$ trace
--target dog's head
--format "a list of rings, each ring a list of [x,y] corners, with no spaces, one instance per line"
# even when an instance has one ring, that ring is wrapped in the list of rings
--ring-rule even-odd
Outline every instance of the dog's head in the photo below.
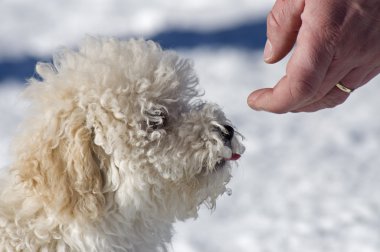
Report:
[[[78,51],[64,50],[54,58],[54,64],[38,64],[36,68],[40,78],[31,80],[27,92],[34,105],[35,110],[28,123],[28,130],[19,140],[15,169],[24,183],[41,196],[41,200],[57,211],[96,218],[112,200],[117,207],[127,209],[128,214],[138,211],[146,211],[156,215],[182,219],[195,215],[199,205],[206,202],[213,206],[216,198],[226,190],[226,185],[231,176],[230,163],[239,158],[244,149],[240,142],[240,136],[218,106],[214,104],[203,102],[199,99],[198,80],[190,62],[181,58],[172,51],[164,51],[156,44],[150,41],[138,40],[120,41],[113,39],[103,39],[87,38]]]

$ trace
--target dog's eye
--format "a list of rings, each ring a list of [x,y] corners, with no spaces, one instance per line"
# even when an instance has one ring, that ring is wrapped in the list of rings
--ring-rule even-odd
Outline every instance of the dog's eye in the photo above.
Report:
[[[147,122],[146,120],[147,129],[154,130],[156,130],[161,129],[165,127],[167,123],[168,114],[165,108],[154,108],[147,111],[146,110]]]
[[[234,135],[234,131],[233,127],[232,127],[228,125],[223,125],[223,128],[218,127],[214,126],[213,129],[213,131],[217,132],[225,142],[230,142],[232,139]]]

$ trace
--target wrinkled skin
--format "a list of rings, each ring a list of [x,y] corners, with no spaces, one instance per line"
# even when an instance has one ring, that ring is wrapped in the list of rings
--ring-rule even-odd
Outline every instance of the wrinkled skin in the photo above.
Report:
[[[313,112],[321,109],[334,107],[342,103],[348,98],[349,94],[341,91],[334,86],[339,82],[351,89],[358,89],[380,73],[380,0],[325,0],[321,1],[315,0],[277,0],[267,18],[267,32],[268,40],[264,53],[264,60],[268,63],[276,63],[288,54],[295,44],[295,48],[286,67],[286,73],[274,87],[257,90],[248,97],[248,105],[255,110],[263,110],[276,113],[297,112]]]

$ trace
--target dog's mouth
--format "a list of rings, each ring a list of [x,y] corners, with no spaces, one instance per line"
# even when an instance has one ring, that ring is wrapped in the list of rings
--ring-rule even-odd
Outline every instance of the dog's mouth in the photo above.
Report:
[[[219,134],[224,144],[224,146],[222,150],[221,151],[219,160],[217,161],[215,166],[215,170],[219,170],[223,168],[227,162],[232,161],[236,161],[240,159],[242,155],[240,154],[244,152],[244,147],[239,144],[237,144],[237,140],[235,138],[236,131],[230,126],[228,125],[223,125],[223,128],[215,128],[215,129]]]
[[[235,161],[241,158],[241,154],[238,153],[233,151],[230,146],[224,146],[224,148],[221,154],[223,154],[222,155],[221,159],[225,161]]]
[[[231,157],[227,158],[223,158],[227,161],[235,161],[239,159],[240,159],[241,155],[237,153],[232,153]]]
[[[229,147],[225,146],[223,152],[222,151],[222,156],[218,161],[215,166],[216,170],[218,170],[224,167],[225,164],[229,161],[236,161],[241,158],[241,154],[233,152]]]
[[[244,150],[238,151],[240,150],[233,150],[236,149],[240,149],[238,148],[234,148],[233,144],[232,144],[234,137],[235,133],[234,129],[230,126],[229,125],[225,125],[223,126],[225,130],[220,130],[220,134],[222,139],[224,143],[224,147],[221,153],[221,156],[219,161],[217,162],[216,167],[218,169],[222,168],[228,161],[237,161],[241,156],[240,152],[241,154]]]

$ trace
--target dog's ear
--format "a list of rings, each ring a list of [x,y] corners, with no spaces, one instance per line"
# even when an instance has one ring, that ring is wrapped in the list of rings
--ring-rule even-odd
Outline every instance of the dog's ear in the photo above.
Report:
[[[13,168],[15,172],[17,172],[22,183],[32,191],[33,195],[37,196],[48,210],[64,218],[73,218],[96,219],[101,213],[105,200],[102,191],[103,184],[101,172],[102,160],[102,150],[93,144],[91,129],[86,128],[84,112],[79,109],[68,111],[61,111],[53,116],[47,117],[51,120],[41,119],[37,127],[30,131],[20,138],[15,144],[19,146],[16,154],[18,159]]]
[[[159,106],[157,105],[145,110],[146,122],[146,129],[149,131],[160,129],[164,128],[167,124],[168,120],[168,113],[167,109],[163,106]]]

